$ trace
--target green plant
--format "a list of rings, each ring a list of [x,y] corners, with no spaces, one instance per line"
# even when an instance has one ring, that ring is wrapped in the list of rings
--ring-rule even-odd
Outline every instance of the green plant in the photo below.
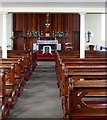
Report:
[[[58,37],[61,38],[65,37],[65,33],[60,31],[59,31],[55,33],[55,37],[58,38]]]
[[[29,37],[40,38],[41,36],[39,32],[37,31],[32,31],[30,32],[29,33]]]

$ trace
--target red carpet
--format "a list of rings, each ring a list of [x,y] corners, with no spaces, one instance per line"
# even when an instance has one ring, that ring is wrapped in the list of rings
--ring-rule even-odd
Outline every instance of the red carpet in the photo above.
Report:
[[[55,60],[56,56],[56,54],[55,53],[51,54],[39,54],[38,52],[37,56],[37,60],[40,61],[51,61]]]
[[[73,117],[72,120],[107,120],[107,116],[97,116],[89,117],[85,116],[87,117]]]

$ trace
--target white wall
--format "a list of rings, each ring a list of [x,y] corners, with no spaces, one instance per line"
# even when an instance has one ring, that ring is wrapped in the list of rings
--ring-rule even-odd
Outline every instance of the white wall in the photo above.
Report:
[[[101,14],[86,14],[86,30],[84,31],[88,32],[86,31],[91,31],[93,33],[93,37],[92,37],[90,42],[88,42],[90,43],[86,42],[86,49],[88,49],[88,45],[92,44],[96,46],[96,45],[100,46],[98,45],[102,46],[101,45],[105,46],[105,40],[104,42],[101,38]]]
[[[3,36],[2,27],[3,22],[2,18],[2,14],[0,14],[0,46],[2,46],[2,34]]]

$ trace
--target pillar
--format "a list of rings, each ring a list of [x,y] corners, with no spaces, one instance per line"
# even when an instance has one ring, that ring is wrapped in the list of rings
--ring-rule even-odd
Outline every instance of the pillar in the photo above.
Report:
[[[2,46],[2,58],[7,58],[7,19],[8,13],[6,12],[4,12],[2,13],[3,17],[3,29],[2,27],[3,33]]]
[[[85,13],[83,12],[84,13],[80,13],[80,58],[85,58]]]

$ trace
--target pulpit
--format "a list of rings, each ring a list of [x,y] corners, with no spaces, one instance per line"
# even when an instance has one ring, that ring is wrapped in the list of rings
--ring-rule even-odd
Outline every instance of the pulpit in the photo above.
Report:
[[[57,50],[61,50],[61,44],[58,43],[58,40],[37,40],[37,43],[34,43],[33,46],[33,50],[36,50],[37,52],[37,60],[55,60],[56,56],[55,50],[56,51]]]

